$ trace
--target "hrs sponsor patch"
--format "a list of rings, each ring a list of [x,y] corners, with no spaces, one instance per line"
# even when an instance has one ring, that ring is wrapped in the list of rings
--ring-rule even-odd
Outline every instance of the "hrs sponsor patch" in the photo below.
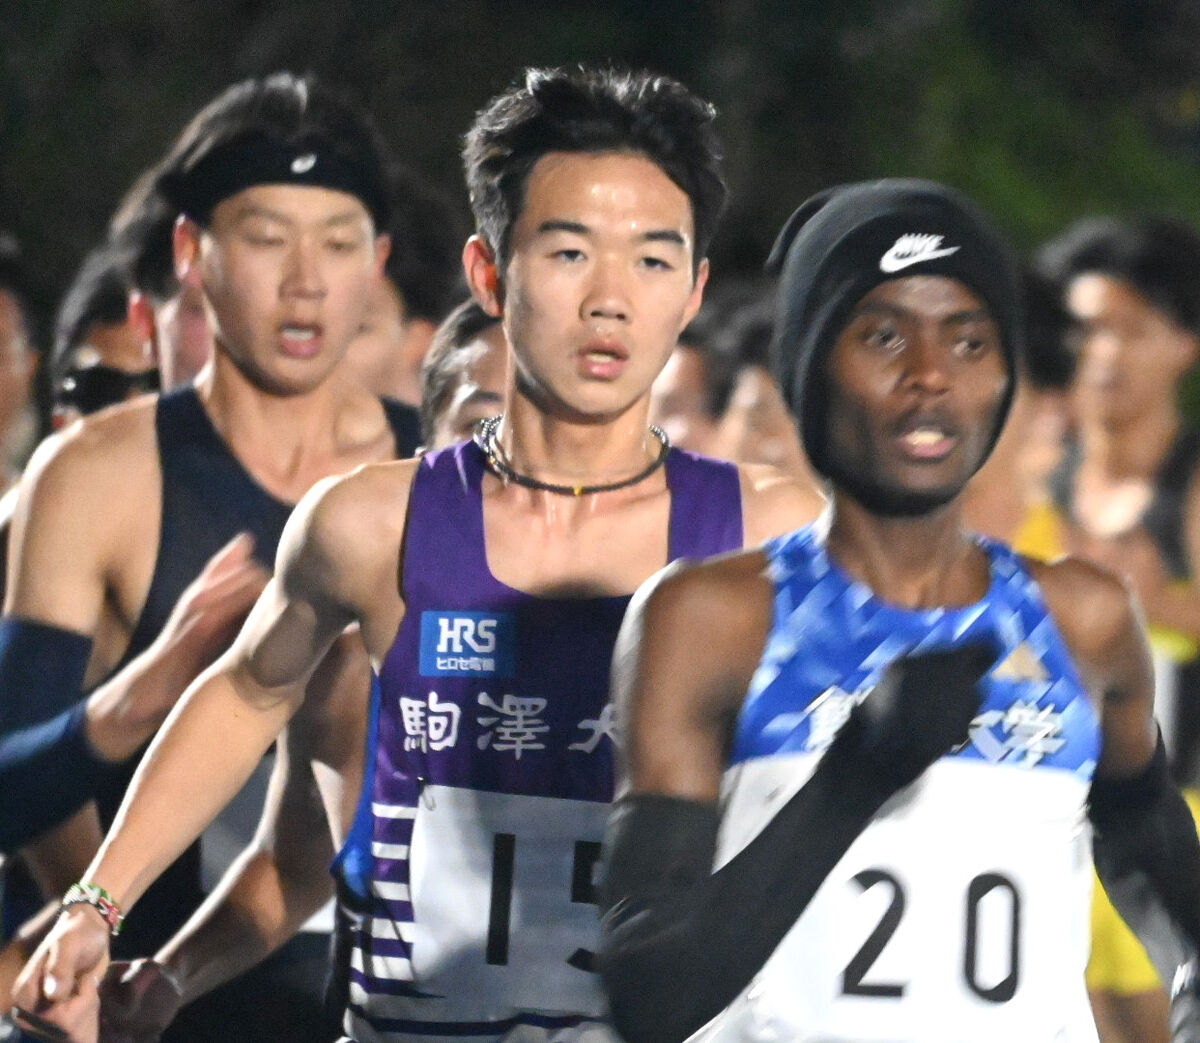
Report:
[[[426,677],[515,677],[515,621],[512,613],[455,612],[423,611],[421,619],[420,655],[420,674]]]

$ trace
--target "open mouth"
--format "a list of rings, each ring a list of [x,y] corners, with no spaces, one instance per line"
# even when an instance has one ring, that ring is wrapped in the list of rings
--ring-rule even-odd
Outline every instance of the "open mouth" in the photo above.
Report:
[[[295,357],[306,358],[316,354],[320,347],[322,329],[319,325],[301,324],[287,324],[280,327],[279,332],[280,342],[285,353]]]
[[[954,448],[958,440],[957,433],[944,423],[930,420],[921,420],[905,425],[897,439],[904,454],[912,459],[924,462],[944,459]]]
[[[605,343],[591,343],[578,354],[580,369],[585,376],[601,379],[613,379],[622,372],[628,360],[628,353],[622,345]]]

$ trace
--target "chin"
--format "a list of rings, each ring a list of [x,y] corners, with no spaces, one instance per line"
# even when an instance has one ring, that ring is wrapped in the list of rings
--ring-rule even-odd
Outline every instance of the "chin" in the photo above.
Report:
[[[919,487],[888,481],[876,475],[860,472],[831,475],[834,484],[871,513],[888,518],[916,518],[931,514],[943,508],[960,496],[965,487],[965,481],[955,481],[944,484]]]

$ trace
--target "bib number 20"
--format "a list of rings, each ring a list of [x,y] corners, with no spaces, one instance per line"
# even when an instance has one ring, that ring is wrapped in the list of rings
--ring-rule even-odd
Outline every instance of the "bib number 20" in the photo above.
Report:
[[[977,876],[970,881],[965,895],[964,940],[962,963],[963,978],[968,988],[982,1000],[998,1004],[1010,1001],[1018,989],[1020,966],[1021,897],[1016,885],[1001,873],[988,872]],[[867,976],[898,927],[904,915],[906,900],[904,888],[898,877],[883,869],[867,869],[852,878],[863,892],[880,885],[890,889],[890,901],[880,920],[848,963],[842,974],[842,992],[846,995],[886,998],[898,998],[904,995],[906,983],[867,981]],[[979,981],[980,907],[985,898],[998,890],[1008,893],[1010,914],[1007,933],[1008,972],[997,984],[986,986]]]

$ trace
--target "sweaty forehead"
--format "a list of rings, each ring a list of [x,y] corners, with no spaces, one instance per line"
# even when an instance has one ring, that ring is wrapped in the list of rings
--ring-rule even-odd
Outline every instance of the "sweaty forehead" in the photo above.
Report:
[[[526,182],[523,205],[517,226],[526,235],[535,234],[545,222],[579,223],[590,232],[611,231],[634,235],[652,234],[661,231],[675,232],[690,243],[693,230],[691,203],[686,193],[653,161],[639,154],[616,152],[589,153],[557,152],[542,156],[533,167]]]

